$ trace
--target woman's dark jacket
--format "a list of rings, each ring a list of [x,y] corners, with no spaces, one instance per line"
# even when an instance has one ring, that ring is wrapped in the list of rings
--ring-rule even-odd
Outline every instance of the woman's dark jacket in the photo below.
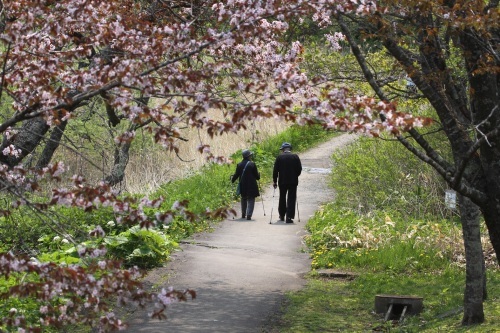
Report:
[[[260,175],[254,162],[245,159],[237,165],[235,174],[232,176],[231,181],[234,183],[237,179],[242,178],[240,179],[241,185],[240,183],[241,195],[243,197],[256,197],[260,195],[258,185],[256,181],[260,179]],[[248,161],[248,165],[243,173],[243,171]],[[244,174],[241,178],[242,173]]]

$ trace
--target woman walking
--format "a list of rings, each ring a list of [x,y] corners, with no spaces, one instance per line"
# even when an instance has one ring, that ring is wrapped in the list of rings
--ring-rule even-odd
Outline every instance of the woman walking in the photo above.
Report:
[[[260,178],[260,175],[255,164],[252,160],[253,154],[250,150],[246,149],[242,151],[243,160],[237,164],[235,174],[231,176],[231,181],[234,183],[238,178],[240,183],[241,205],[242,218],[244,219],[251,220],[255,203],[255,198],[260,195],[257,182]]]

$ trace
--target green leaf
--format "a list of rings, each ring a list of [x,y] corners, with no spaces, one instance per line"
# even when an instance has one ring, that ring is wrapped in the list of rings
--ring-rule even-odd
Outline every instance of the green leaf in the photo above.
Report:
[[[115,247],[120,245],[125,244],[129,242],[129,238],[120,234],[121,235],[113,236],[109,236],[104,238],[104,243],[110,246]]]

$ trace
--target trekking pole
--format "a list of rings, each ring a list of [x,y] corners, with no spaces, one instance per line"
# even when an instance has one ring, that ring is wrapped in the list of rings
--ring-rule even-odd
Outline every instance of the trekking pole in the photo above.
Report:
[[[274,188],[273,193],[272,202],[271,215],[270,219],[269,224],[272,224],[272,216],[274,207],[274,203],[275,193],[276,188]]]
[[[300,215],[298,201],[296,198],[297,213],[298,217],[298,222],[300,222]]]
[[[260,184],[260,182],[258,182],[259,189],[262,194],[261,195],[261,199],[264,215],[265,217],[266,215],[264,206],[264,202],[262,190]]]
[[[230,175],[229,177],[229,181],[230,181],[229,185],[232,186],[233,182],[232,181],[233,175]],[[233,213],[232,219],[234,220],[235,219],[235,215]]]

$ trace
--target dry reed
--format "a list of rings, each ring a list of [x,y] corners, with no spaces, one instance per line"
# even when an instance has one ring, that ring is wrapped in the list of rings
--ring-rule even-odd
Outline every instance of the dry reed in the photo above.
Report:
[[[185,177],[200,169],[206,163],[204,155],[200,154],[197,148],[201,143],[210,145],[212,153],[216,156],[224,156],[228,158],[239,149],[247,148],[254,142],[259,142],[284,130],[290,124],[274,119],[263,119],[261,120],[256,120],[248,124],[247,129],[240,131],[236,134],[227,134],[210,138],[206,132],[201,131],[191,130],[187,133],[183,133],[189,141],[180,143],[180,151],[179,156],[172,152],[159,151],[155,154],[136,154],[132,156],[126,171],[125,182],[126,190],[131,193],[149,193],[155,190],[159,186],[169,181]]]
[[[116,186],[121,191],[137,194],[149,194],[157,189],[161,185],[173,180],[183,178],[195,172],[207,163],[204,155],[199,152],[198,147],[202,144],[209,144],[214,156],[223,156],[228,158],[238,150],[250,147],[252,143],[262,141],[281,132],[291,125],[278,119],[256,119],[246,124],[247,129],[238,132],[216,136],[212,139],[204,130],[190,129],[182,129],[182,137],[188,141],[179,141],[179,154],[167,151],[160,146],[153,143],[150,136],[138,136],[130,152],[130,158],[125,173],[124,180]],[[83,175],[90,184],[95,184],[109,174],[113,166],[114,154],[113,138],[105,134],[91,139],[87,136],[81,136],[71,142],[71,148],[68,143],[61,145],[53,161],[64,161],[67,171],[67,177],[63,184],[45,184],[48,190],[53,186],[71,186],[67,182],[72,174]],[[212,111],[210,116],[218,117]]]

